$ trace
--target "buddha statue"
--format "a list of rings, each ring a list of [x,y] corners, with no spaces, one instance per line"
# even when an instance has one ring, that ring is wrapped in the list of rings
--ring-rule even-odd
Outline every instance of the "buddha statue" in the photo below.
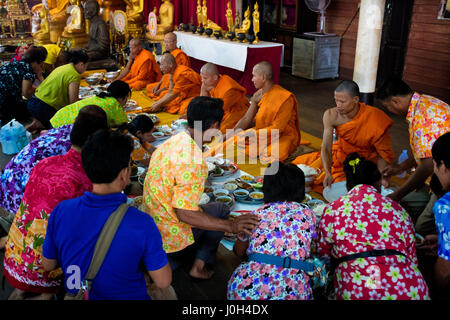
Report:
[[[87,53],[89,57],[90,62],[98,60],[107,59],[109,56],[110,46],[109,35],[109,31],[105,21],[99,15],[99,3],[95,0],[88,0],[85,6],[85,16],[90,22],[88,45],[85,48]]]
[[[231,32],[233,27],[233,12],[231,8],[231,3],[229,0],[227,3],[226,18],[227,23],[228,31]]]
[[[202,15],[202,21],[203,27],[207,28],[206,27],[208,23],[207,12],[207,0],[203,0]]]
[[[208,19],[207,22],[207,27],[206,25],[205,29],[208,28],[212,29],[214,31],[220,30],[220,31],[222,30],[220,26],[213,22],[212,20]]]
[[[254,43],[259,43],[258,34],[260,30],[260,16],[258,3],[256,2],[254,6],[254,10],[252,15],[253,17],[253,29],[255,37]]]
[[[142,0],[124,0],[127,6],[126,7],[126,12],[128,19],[128,23],[131,24],[142,24],[144,19],[143,17],[144,1]]]
[[[202,9],[201,0],[198,0],[197,3],[197,11],[196,9],[197,17],[197,23],[198,27],[202,26],[203,20],[203,16]]]
[[[66,26],[63,33],[61,37],[61,41],[69,41],[72,47],[84,47],[88,40],[85,23],[83,8],[80,3],[80,0],[70,0],[69,3],[70,5],[67,10],[69,16],[67,20]]]
[[[67,9],[69,4],[69,0],[48,0],[36,5],[32,8],[32,12],[38,12],[45,4],[48,11],[48,17],[50,37],[50,41],[53,43],[57,42],[59,37],[63,31],[66,25],[67,17],[68,19]]]
[[[40,25],[40,29],[36,32],[33,35],[35,45],[41,45],[50,43],[50,34],[48,16],[48,12],[45,6],[42,6],[40,10],[39,11]]]
[[[160,41],[162,42],[166,33],[173,31],[174,11],[174,5],[168,0],[162,0],[165,1],[161,5],[159,9],[159,15],[158,19],[160,23],[157,26],[157,33],[155,37],[151,37],[150,33],[147,33],[147,38],[153,41]]]
[[[240,17],[240,13],[238,10],[236,13],[234,24],[232,28],[232,32],[234,33],[236,29],[240,27],[241,22]]]
[[[240,28],[236,28],[235,31],[236,36],[240,33],[242,33],[247,34],[251,26],[250,13],[250,8],[248,7],[244,14],[244,19]]]

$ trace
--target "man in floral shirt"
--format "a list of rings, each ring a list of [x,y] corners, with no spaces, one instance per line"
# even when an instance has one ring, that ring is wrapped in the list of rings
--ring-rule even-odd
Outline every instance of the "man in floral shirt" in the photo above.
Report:
[[[405,117],[409,124],[409,130],[411,149],[415,159],[409,159],[398,165],[388,166],[382,173],[385,178],[401,173],[417,166],[415,171],[403,185],[393,193],[388,196],[396,201],[400,200],[411,192],[421,187],[433,172],[433,165],[431,149],[435,141],[442,135],[449,131],[450,125],[450,106],[446,103],[438,99],[428,95],[424,95],[414,91],[404,82],[400,79],[393,78],[387,81],[378,91],[377,97],[386,108],[393,113]],[[424,211],[416,224],[416,232],[427,234],[434,231],[434,225],[432,212]],[[437,201],[434,195],[430,201]]]
[[[212,137],[214,130],[218,131],[224,113],[222,108],[223,100],[207,97],[197,97],[190,102],[187,113],[188,129],[170,138],[155,151],[152,157],[144,184],[143,203],[144,211],[150,214],[154,219],[162,236],[164,250],[168,253],[168,257],[173,269],[177,267],[178,258],[185,252],[183,250],[196,244],[195,260],[190,272],[190,276],[195,278],[208,279],[212,276],[212,271],[206,268],[206,264],[213,264],[217,248],[225,232],[239,233],[244,232],[251,234],[251,230],[258,224],[258,219],[250,215],[245,215],[238,217],[232,221],[228,220],[229,209],[220,203],[214,203],[199,207],[199,203],[208,174],[207,166],[203,159],[201,148],[204,142],[208,142],[207,137]]]

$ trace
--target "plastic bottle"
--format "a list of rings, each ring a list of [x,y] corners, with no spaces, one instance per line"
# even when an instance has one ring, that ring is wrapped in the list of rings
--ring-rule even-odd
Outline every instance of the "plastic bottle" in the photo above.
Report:
[[[400,166],[400,164],[408,159],[408,154],[406,149],[404,149],[400,155],[398,159],[398,163]],[[398,178],[404,178],[406,175],[406,171],[403,172],[397,175]]]

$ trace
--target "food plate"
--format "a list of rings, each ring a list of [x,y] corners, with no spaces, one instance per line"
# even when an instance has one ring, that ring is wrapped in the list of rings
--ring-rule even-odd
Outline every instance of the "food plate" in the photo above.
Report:
[[[134,171],[132,167],[132,174],[130,174],[130,178],[136,178],[140,176],[146,172],[146,169],[142,167],[138,166],[137,167],[137,171],[133,172]]]

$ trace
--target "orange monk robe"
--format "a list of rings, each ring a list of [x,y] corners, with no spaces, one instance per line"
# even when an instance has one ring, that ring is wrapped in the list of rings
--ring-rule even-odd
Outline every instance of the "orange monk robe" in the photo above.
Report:
[[[186,53],[180,49],[178,48],[172,51],[171,52],[171,53],[174,57],[176,61],[177,65],[183,65],[189,67],[190,67],[190,60]]]
[[[136,56],[135,60],[132,65],[130,72],[121,80],[129,84],[130,88],[137,90],[141,90],[145,88],[148,84],[156,82],[160,80],[162,76],[160,69],[155,59],[153,54],[143,48],[140,53]]]
[[[217,84],[210,92],[211,97],[222,99],[224,103],[223,107],[224,113],[220,128],[221,132],[225,133],[227,129],[232,129],[237,123],[246,113],[249,105],[249,101],[246,97],[246,89],[237,83],[237,82],[227,75],[221,75]]]
[[[200,75],[190,68],[183,65],[177,65],[172,77],[173,83],[173,88],[171,92],[179,94],[176,98],[167,104],[165,106],[165,112],[171,113],[186,114],[189,102],[195,97],[199,96],[202,82]],[[165,74],[162,79],[162,82],[160,88],[167,88],[157,96],[152,93],[152,89],[159,84],[157,83],[149,84],[146,88],[148,96],[155,101],[160,100],[168,91],[170,80],[170,74]]]
[[[248,129],[229,139],[222,144],[217,145],[205,153],[205,157],[220,153],[225,153],[225,157],[227,157],[230,145],[237,145],[238,149],[244,149],[247,156],[254,158],[258,156],[262,163],[269,163],[276,160],[283,161],[300,145],[301,135],[299,127],[298,104],[294,95],[290,92],[278,85],[273,85],[271,89],[265,93],[258,105],[259,109],[255,117],[256,124],[255,127]]]
[[[344,181],[346,180],[343,164],[347,155],[354,152],[358,152],[361,156],[377,164],[379,156],[389,163],[393,163],[394,155],[391,139],[389,132],[393,122],[385,113],[377,108],[360,103],[360,109],[356,116],[350,121],[335,128],[338,139],[332,146],[332,169],[333,183]],[[293,162],[295,164],[304,164],[323,171],[323,166],[320,151],[297,157]],[[323,188],[324,172],[322,172],[314,182],[313,186],[313,190],[322,194]]]

